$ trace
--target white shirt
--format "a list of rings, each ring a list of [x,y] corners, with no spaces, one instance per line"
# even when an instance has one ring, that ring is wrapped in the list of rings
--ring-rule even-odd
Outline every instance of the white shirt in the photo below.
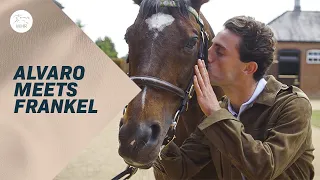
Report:
[[[240,114],[252,103],[263,90],[265,87],[267,83],[267,81],[263,78],[261,79],[260,79],[254,92],[248,101],[242,104],[241,106],[238,114],[232,109],[231,104],[229,99],[228,101],[228,110],[231,114],[239,119],[240,118]]]
[[[254,92],[248,101],[242,104],[241,106],[238,115],[232,108],[230,102],[230,100],[228,100],[228,110],[232,115],[238,119],[240,119],[240,114],[252,103],[263,90],[265,87],[267,83],[267,81],[263,78],[261,79],[260,79]],[[242,178],[244,180],[246,179],[241,172]]]

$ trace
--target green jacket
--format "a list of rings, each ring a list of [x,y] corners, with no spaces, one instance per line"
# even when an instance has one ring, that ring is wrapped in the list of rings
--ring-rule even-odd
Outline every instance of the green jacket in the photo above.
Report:
[[[312,108],[308,98],[301,90],[293,86],[288,86],[281,83],[272,76],[266,76],[267,84],[262,92],[257,98],[240,116],[241,121],[234,117],[227,109],[227,104],[228,100],[225,96],[220,103],[222,109],[205,118],[198,126],[195,132],[179,147],[173,142],[169,143],[162,151],[154,166],[154,172],[166,179],[190,179],[210,162],[214,164],[214,169],[212,169],[212,173],[215,179],[232,180],[242,179],[241,172],[246,179],[253,180],[277,179],[285,180],[289,179],[302,180],[313,179],[314,175],[314,169],[312,162],[314,158],[313,153],[311,121]]]

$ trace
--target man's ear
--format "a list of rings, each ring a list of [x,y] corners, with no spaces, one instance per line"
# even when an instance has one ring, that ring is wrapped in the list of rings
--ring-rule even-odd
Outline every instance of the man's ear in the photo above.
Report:
[[[192,7],[199,13],[201,6],[206,3],[210,1],[208,0],[189,0],[191,4]]]
[[[244,73],[246,73],[247,75],[251,74],[253,75],[258,69],[258,64],[256,62],[252,61],[245,64],[245,66],[244,71],[243,69]]]
[[[134,3],[140,6],[140,5],[143,0],[133,0]]]

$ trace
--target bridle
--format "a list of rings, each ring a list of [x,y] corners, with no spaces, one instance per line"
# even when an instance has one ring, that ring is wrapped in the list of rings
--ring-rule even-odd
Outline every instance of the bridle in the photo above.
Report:
[[[180,106],[177,110],[175,114],[172,122],[165,138],[162,145],[162,148],[170,142],[175,139],[175,134],[176,128],[180,115],[184,112],[188,110],[189,100],[193,97],[194,91],[193,79],[192,77],[186,89],[185,90],[170,83],[162,80],[156,77],[146,76],[131,76],[130,79],[140,86],[149,86],[162,89],[173,93],[178,96],[182,99]],[[203,20],[201,19],[199,14],[192,7],[188,7],[189,12],[196,18],[197,22],[200,26],[200,48],[198,54],[198,59],[204,60],[207,68],[208,60],[208,34],[205,32]],[[115,180],[119,179],[127,174],[130,174],[124,179],[128,179],[137,172],[138,168],[128,165],[126,169],[111,180]],[[161,2],[163,6],[172,7],[179,7],[175,1],[165,0]],[[124,114],[126,110],[127,105],[124,109],[123,114]],[[129,63],[129,60],[126,61]]]

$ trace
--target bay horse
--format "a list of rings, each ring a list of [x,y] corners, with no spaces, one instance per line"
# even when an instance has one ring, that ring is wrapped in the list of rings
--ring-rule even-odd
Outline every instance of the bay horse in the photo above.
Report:
[[[200,11],[201,6],[209,1],[206,0],[133,0],[135,4],[140,6],[139,12],[134,22],[127,30],[125,38],[129,48],[127,63],[129,63],[129,77],[141,87],[142,91],[127,105],[119,125],[119,146],[118,153],[129,166],[126,170],[131,176],[137,168],[143,169],[147,169],[151,168],[156,159],[164,142],[172,140],[179,146],[182,145],[183,141],[193,132],[201,120],[205,117],[198,104],[193,88],[193,84],[194,66],[199,58],[207,59],[207,52],[215,35],[210,25]],[[213,164],[210,163],[193,178],[201,179],[212,179]],[[218,87],[213,87],[219,100],[223,95],[223,91]],[[156,172],[154,172],[156,179],[160,179]]]

